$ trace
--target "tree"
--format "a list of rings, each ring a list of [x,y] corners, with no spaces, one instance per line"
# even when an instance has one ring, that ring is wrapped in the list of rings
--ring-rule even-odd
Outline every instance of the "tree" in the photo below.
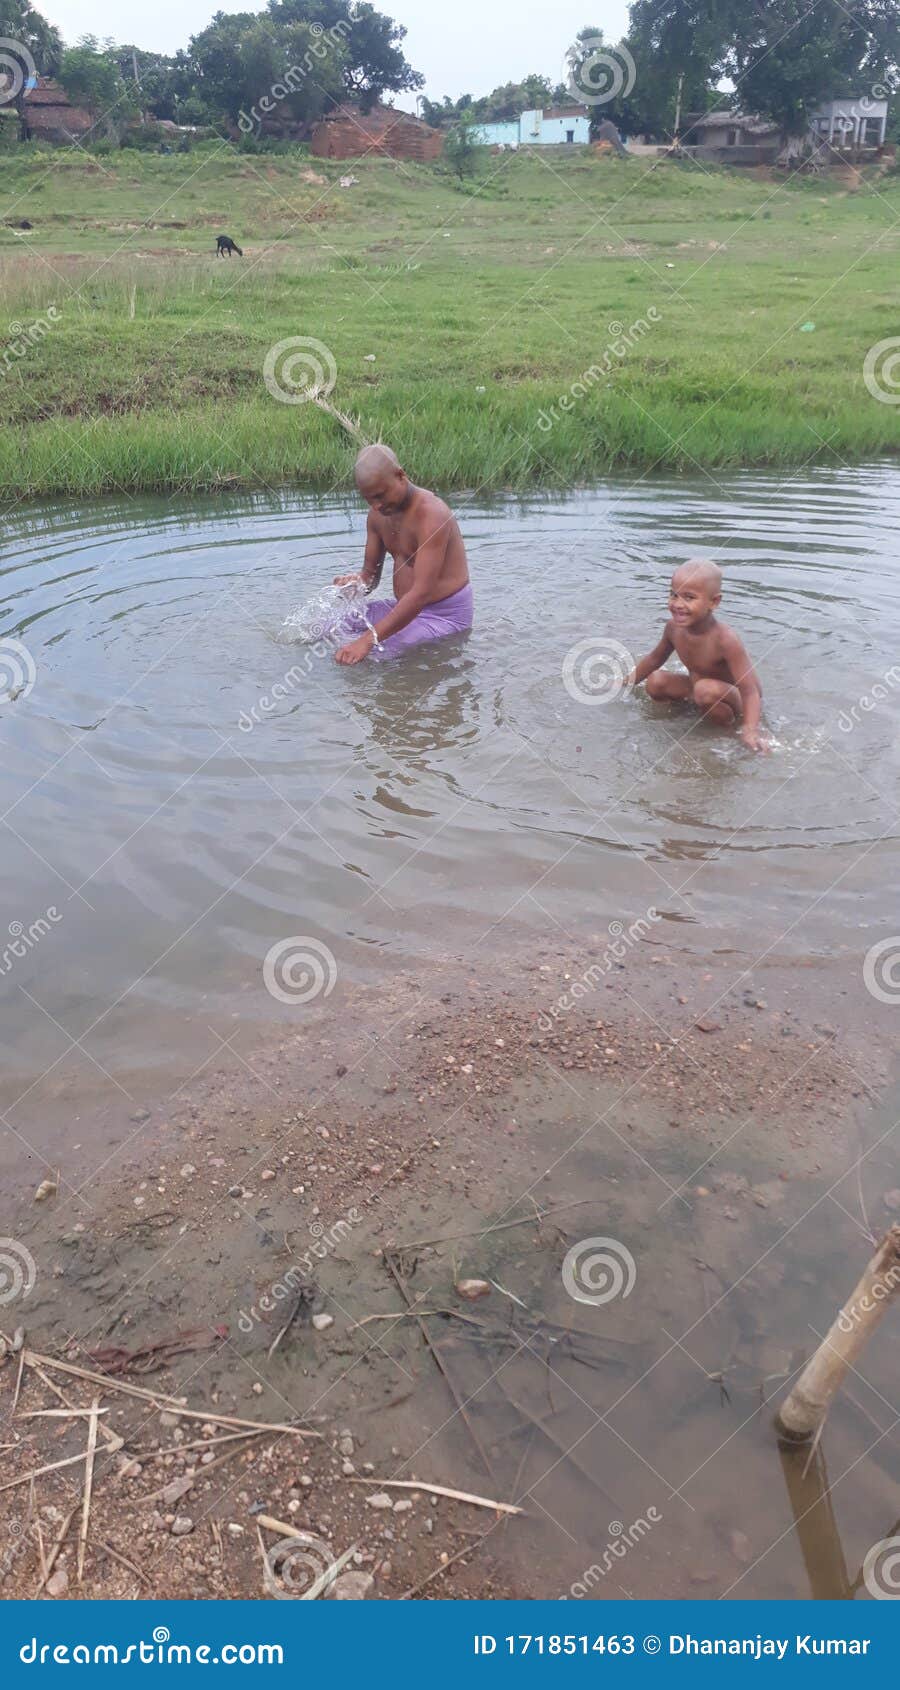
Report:
[[[444,161],[460,180],[476,173],[479,160],[479,145],[475,133],[477,126],[476,121],[470,114],[466,114],[448,132],[444,147]]]
[[[836,4],[807,11],[802,0],[766,0],[765,5],[736,6],[728,68],[735,81],[743,109],[758,111],[779,124],[784,142],[806,134],[813,109],[825,99],[865,94],[875,81],[895,83],[900,59],[900,14],[894,0],[856,0],[852,11]]]
[[[26,0],[0,0],[0,36],[6,44],[0,69],[0,111],[9,104],[15,109],[19,120],[20,139],[27,139],[25,99],[33,75],[51,76],[56,71],[62,51],[62,41],[58,30],[52,25]]]
[[[189,69],[185,54],[170,56],[142,50],[131,44],[115,46],[114,54],[119,70],[126,84],[134,83],[137,97],[142,108],[153,113],[156,118],[178,121],[180,103],[191,95],[191,85]]]
[[[343,50],[342,79],[344,93],[357,100],[363,111],[368,110],[388,92],[414,91],[423,85],[424,78],[409,65],[401,48],[407,32],[404,27],[363,0],[297,0],[268,0],[268,12],[277,24],[299,24],[321,28],[327,37],[340,41]]]
[[[94,36],[81,37],[77,47],[64,50],[59,65],[58,78],[72,104],[84,107],[91,113],[96,125],[102,124],[107,137],[118,141],[128,123],[140,110],[134,85],[125,82],[116,59],[114,44],[107,42],[102,47]]]

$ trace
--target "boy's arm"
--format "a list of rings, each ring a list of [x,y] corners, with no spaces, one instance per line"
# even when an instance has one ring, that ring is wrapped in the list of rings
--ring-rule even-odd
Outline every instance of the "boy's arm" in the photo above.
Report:
[[[662,636],[656,647],[648,654],[640,660],[627,678],[627,684],[632,686],[642,683],[656,669],[662,666],[674,650],[674,645],[670,637],[667,624]]]
[[[370,511],[367,520],[366,541],[362,571],[358,575],[354,573],[342,575],[334,578],[334,585],[345,585],[358,579],[368,592],[377,585],[380,580],[386,553],[385,544],[376,527]]]
[[[431,600],[446,554],[448,539],[445,529],[440,529],[416,549],[414,581],[393,607],[374,627],[374,633],[368,631],[336,653],[336,661],[341,664],[355,664],[368,656],[376,643],[375,634],[380,642],[409,625]]]
[[[751,660],[741,639],[730,629],[722,629],[722,655],[729,668],[733,683],[738,689],[741,699],[743,716],[741,730],[741,737],[752,750],[764,749],[765,745],[759,730],[762,702],[761,688]]]

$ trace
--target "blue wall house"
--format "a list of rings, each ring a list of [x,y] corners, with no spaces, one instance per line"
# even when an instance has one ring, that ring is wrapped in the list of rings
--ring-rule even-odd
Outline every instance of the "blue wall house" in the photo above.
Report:
[[[474,131],[475,140],[484,145],[513,147],[539,145],[587,144],[590,139],[590,117],[586,108],[578,105],[525,111],[516,118],[477,125]]]

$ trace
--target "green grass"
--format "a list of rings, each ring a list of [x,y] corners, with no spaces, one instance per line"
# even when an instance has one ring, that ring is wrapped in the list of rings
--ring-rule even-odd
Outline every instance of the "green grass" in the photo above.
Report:
[[[0,215],[0,284],[8,322],[30,328],[54,305],[59,317],[21,358],[10,352],[0,323],[0,491],[5,501],[55,494],[293,483],[318,488],[348,479],[354,449],[337,423],[311,405],[283,405],[270,398],[261,374],[267,348],[290,336],[311,336],[328,346],[338,366],[332,402],[360,420],[364,434],[394,443],[415,477],[447,488],[579,484],[616,465],[686,468],[850,460],[898,448],[898,408],[872,399],[861,374],[867,348],[895,332],[900,176],[873,177],[851,192],[844,181],[774,180],[640,159],[607,162],[584,154],[492,157],[479,192],[462,192],[434,168],[369,161],[335,165],[303,157],[246,157],[211,141],[185,157],[125,152],[102,157],[31,148],[4,156]],[[604,351],[639,318],[649,328],[603,368]],[[245,247],[243,261],[214,258],[214,235],[225,231]],[[596,371],[565,412],[558,401],[590,366]],[[347,191],[337,185],[343,172],[361,179]]]

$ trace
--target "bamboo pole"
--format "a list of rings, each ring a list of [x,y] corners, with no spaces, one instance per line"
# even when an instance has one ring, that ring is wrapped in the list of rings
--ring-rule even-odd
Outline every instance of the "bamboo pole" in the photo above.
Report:
[[[779,1429],[788,1439],[803,1440],[814,1435],[824,1421],[833,1398],[900,1289],[900,1224],[894,1224],[886,1233],[857,1285],[798,1379],[775,1419]]]

